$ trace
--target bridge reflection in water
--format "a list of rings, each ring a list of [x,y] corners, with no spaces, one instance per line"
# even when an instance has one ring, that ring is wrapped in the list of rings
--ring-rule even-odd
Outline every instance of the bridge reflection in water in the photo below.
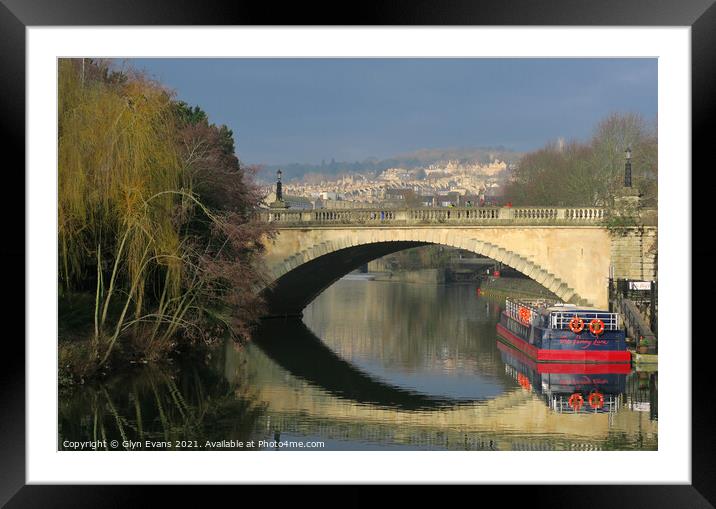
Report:
[[[657,428],[654,400],[656,374],[650,374],[651,386],[644,386],[637,374],[614,373],[591,375],[592,389],[601,389],[607,403],[600,410],[575,412],[557,408],[550,398],[586,387],[569,387],[569,380],[584,380],[572,367],[566,378],[558,373],[549,374],[556,387],[520,383],[516,374],[531,376],[525,366],[514,362],[498,349],[494,326],[499,310],[497,304],[475,297],[472,286],[429,286],[374,282],[340,281],[307,310],[305,320],[321,337],[298,319],[274,319],[265,321],[255,342],[245,350],[227,349],[225,375],[230,379],[237,363],[252,372],[249,377],[267,411],[257,420],[256,434],[268,438],[326,441],[328,447],[339,449],[380,449],[396,447],[419,449],[509,449],[542,450],[651,449],[657,448]],[[402,317],[394,314],[394,301],[401,302]],[[359,300],[361,312],[346,313]],[[235,360],[250,355],[250,363]],[[629,387],[642,387],[629,394]]]
[[[500,304],[475,295],[474,285],[416,285],[386,282],[342,280],[328,289],[307,308],[303,319],[266,319],[254,341],[242,347],[229,341],[207,361],[195,359],[173,369],[144,368],[120,374],[97,385],[77,387],[71,394],[60,394],[60,450],[65,440],[150,441],[197,440],[188,448],[211,449],[205,441],[291,440],[325,442],[326,449],[589,450],[657,449],[656,373],[619,373],[613,374],[541,372],[500,347],[495,330]],[[575,412],[563,404],[572,392],[581,391],[585,396],[598,389],[605,397],[605,407],[593,412],[586,405]],[[132,450],[151,448],[140,442]]]

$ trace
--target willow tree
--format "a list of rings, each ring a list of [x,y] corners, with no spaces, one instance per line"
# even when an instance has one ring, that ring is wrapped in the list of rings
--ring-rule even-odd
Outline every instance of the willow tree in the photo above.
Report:
[[[104,362],[128,318],[133,313],[135,321],[141,319],[146,292],[150,288],[158,289],[167,301],[180,299],[182,271],[182,246],[178,220],[191,204],[190,190],[185,187],[175,136],[176,129],[171,96],[164,88],[138,75],[127,76],[108,73],[106,66],[86,60],[62,59],[59,63],[59,102],[58,225],[60,268],[59,280],[61,292],[88,291],[87,285],[94,286],[95,299],[93,340],[96,355]]]
[[[263,281],[259,257],[268,231],[266,225],[252,221],[252,212],[261,197],[248,169],[242,167],[234,153],[233,133],[225,126],[209,125],[207,115],[198,107],[191,108],[174,100],[172,93],[138,73],[112,72],[104,63],[85,60],[59,60],[59,287],[64,294],[86,293],[94,295],[94,327],[89,354],[96,367],[106,362],[121,338],[127,337],[131,353],[146,359],[158,359],[177,344],[180,335],[190,341],[215,339],[226,332],[245,338],[260,313],[260,300],[254,291]]]

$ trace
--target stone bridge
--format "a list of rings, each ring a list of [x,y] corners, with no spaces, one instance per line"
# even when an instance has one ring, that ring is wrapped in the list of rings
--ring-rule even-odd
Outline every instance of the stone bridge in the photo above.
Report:
[[[267,242],[266,262],[268,271],[267,287],[263,289],[272,316],[300,315],[304,307],[326,288],[344,275],[370,261],[407,248],[436,244],[467,250],[505,264],[533,279],[564,301],[603,308],[608,306],[608,277],[655,280],[656,210],[643,213],[642,227],[622,227],[616,234],[605,226],[607,212],[604,208],[496,207],[492,208],[340,209],[293,210],[275,209],[257,212],[258,219],[272,223],[277,231],[275,238]]]

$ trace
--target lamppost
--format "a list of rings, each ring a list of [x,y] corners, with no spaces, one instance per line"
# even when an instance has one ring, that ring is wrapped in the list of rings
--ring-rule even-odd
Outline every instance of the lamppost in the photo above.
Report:
[[[632,152],[630,147],[627,147],[625,154],[626,157],[625,166],[624,187],[631,188],[632,186],[632,173],[631,158]]]
[[[284,209],[288,207],[283,200],[282,187],[281,176],[282,178],[282,171],[279,169],[276,174],[277,175],[276,188],[276,194],[275,199],[269,206],[276,209]]]
[[[281,169],[278,169],[277,172],[276,194],[276,201],[282,201],[282,183],[281,181],[282,173]]]

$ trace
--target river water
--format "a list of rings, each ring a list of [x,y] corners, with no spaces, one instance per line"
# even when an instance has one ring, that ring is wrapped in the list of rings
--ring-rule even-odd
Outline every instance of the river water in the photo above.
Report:
[[[532,364],[498,341],[495,328],[503,302],[478,296],[474,284],[430,285],[364,280],[351,277],[336,282],[306,308],[303,319],[274,319],[265,321],[250,344],[241,347],[229,342],[206,358],[186,360],[171,369],[146,366],[115,376],[101,384],[82,386],[59,396],[59,449],[74,449],[80,441],[95,441],[100,449],[118,450],[177,449],[246,450],[264,449],[403,450],[657,450],[657,372],[612,373],[569,366],[544,369]],[[575,391],[583,395],[584,403],[569,400]]]

